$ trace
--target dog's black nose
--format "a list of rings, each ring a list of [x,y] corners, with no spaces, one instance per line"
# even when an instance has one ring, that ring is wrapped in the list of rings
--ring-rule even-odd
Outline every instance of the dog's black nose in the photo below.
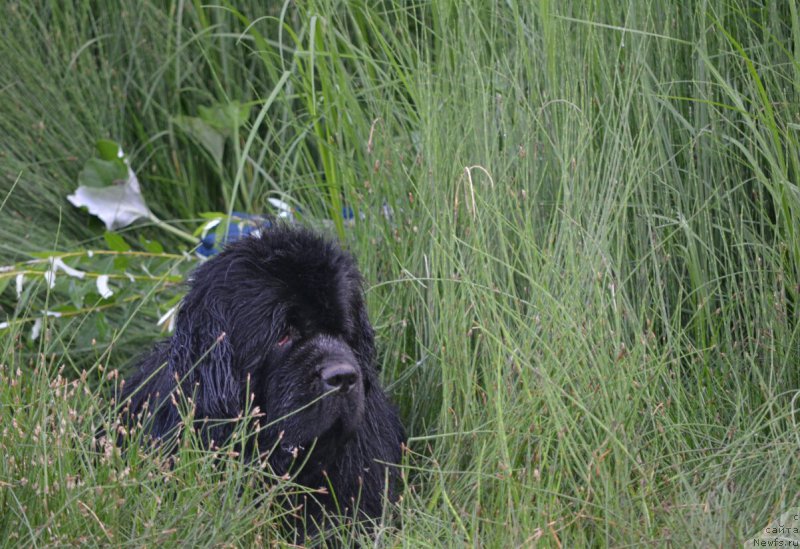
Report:
[[[326,392],[338,389],[340,392],[347,392],[358,380],[358,372],[354,366],[345,362],[337,362],[324,366],[320,373],[324,391]]]

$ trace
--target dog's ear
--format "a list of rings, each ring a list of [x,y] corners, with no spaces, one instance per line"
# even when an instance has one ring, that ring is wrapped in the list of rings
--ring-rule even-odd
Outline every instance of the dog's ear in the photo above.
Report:
[[[377,372],[375,339],[374,330],[369,320],[366,305],[362,296],[358,296],[354,305],[355,309],[355,336],[353,345],[353,349],[363,371],[372,373]]]
[[[171,339],[169,354],[169,366],[178,378],[186,396],[193,398],[196,408],[195,414],[196,418],[209,417],[234,417],[239,411],[239,385],[233,370],[233,352],[230,335],[227,331],[229,327],[223,305],[218,300],[218,290],[213,287],[206,288],[196,281],[184,300],[177,315],[175,332]]]

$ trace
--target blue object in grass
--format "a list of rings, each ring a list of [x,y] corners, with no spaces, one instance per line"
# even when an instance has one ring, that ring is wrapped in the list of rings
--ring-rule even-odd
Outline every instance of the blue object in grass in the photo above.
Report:
[[[210,231],[201,240],[195,252],[204,257],[209,257],[215,255],[221,251],[226,244],[233,242],[251,234],[259,230],[267,229],[273,225],[268,216],[257,214],[248,214],[240,212],[232,212],[231,218],[228,222],[227,237],[218,243],[216,238],[218,233],[217,227]],[[355,213],[353,208],[349,206],[342,206],[342,218],[346,221],[353,221],[355,218]],[[302,210],[298,209],[296,211],[300,212]]]
[[[233,242],[241,238],[252,234],[257,231],[269,228],[272,223],[268,217],[255,214],[253,215],[240,212],[233,212],[231,216],[227,221],[227,236],[223,231],[221,241],[217,243],[217,227],[210,231],[201,239],[196,249],[196,253],[204,257],[209,257],[217,254],[224,248],[226,244]],[[225,224],[225,219],[220,222]]]

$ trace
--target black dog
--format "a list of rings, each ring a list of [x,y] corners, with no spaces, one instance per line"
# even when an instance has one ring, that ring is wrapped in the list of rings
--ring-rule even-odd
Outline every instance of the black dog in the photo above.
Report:
[[[375,518],[380,516],[386,492],[392,498],[397,468],[385,465],[399,463],[405,434],[396,412],[379,385],[375,361],[374,335],[364,304],[361,277],[352,256],[309,230],[274,225],[259,236],[241,239],[197,269],[177,315],[174,335],[154,348],[141,362],[138,373],[127,383],[122,396],[129,420],[141,422],[155,440],[166,441],[173,437],[182,418],[176,405],[181,394],[192,400],[196,424],[201,425],[206,444],[224,444],[234,428],[231,421],[215,421],[239,417],[247,406],[257,406],[265,416],[258,421],[262,428],[256,438],[259,452],[266,457],[276,475],[291,474],[300,485],[328,490],[305,505],[305,516],[319,522],[323,508],[334,514]]]

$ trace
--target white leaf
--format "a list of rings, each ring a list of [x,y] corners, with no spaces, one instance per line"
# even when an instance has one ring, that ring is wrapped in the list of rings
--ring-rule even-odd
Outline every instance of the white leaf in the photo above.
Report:
[[[104,299],[108,299],[112,296],[114,292],[108,287],[109,275],[101,275],[97,277],[96,284],[98,292]]]
[[[166,323],[166,331],[171,332],[174,330],[174,326],[176,314],[175,314],[178,308],[178,304],[169,309],[165,314],[161,316],[157,323],[157,326],[160,326]]]
[[[31,334],[30,336],[31,340],[36,340],[39,336],[41,331],[42,323],[42,319],[38,317],[35,321],[31,330]]]
[[[289,218],[292,214],[292,207],[287,203],[281,200],[274,198],[268,198],[268,200],[279,212],[278,217],[283,218]]]
[[[54,267],[56,267],[64,272],[68,275],[79,279],[83,279],[85,275],[85,272],[75,269],[66,264],[61,258],[56,257],[50,259]]]
[[[16,292],[18,300],[21,296],[23,289],[24,278],[24,274],[23,273],[19,273],[16,277]]]
[[[56,273],[56,269],[54,266],[48,270],[44,273],[44,277],[48,285],[48,288],[51,289],[55,286]]]
[[[52,289],[55,285],[57,271],[61,270],[68,275],[82,280],[85,276],[85,272],[73,268],[64,263],[62,259],[58,257],[50,257],[49,260],[50,264],[50,268],[44,273],[44,277],[50,289]],[[20,283],[18,281],[18,289]]]
[[[9,322],[0,322],[0,330],[6,329],[10,326]]]
[[[66,197],[76,207],[86,207],[90,213],[100,218],[105,224],[108,230],[114,230],[128,225],[141,218],[149,218],[151,214],[141,193],[139,182],[133,170],[129,166],[127,180],[122,184],[116,184],[103,187],[97,187],[79,186],[75,193]]]

